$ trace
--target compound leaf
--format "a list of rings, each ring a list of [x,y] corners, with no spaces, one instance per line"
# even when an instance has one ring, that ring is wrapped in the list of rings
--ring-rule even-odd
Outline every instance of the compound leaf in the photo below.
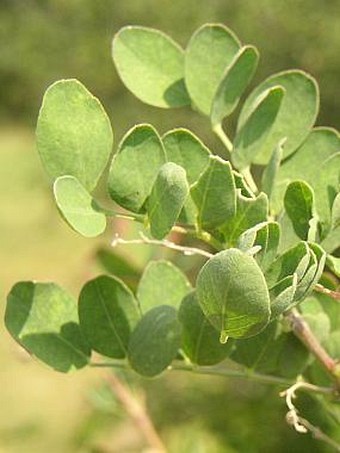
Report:
[[[258,334],[268,323],[270,315],[270,303],[268,290],[264,276],[254,258],[237,249],[229,249],[218,253],[208,260],[199,272],[197,280],[197,297],[204,314],[215,328],[221,332],[221,342],[229,336],[233,338],[246,338]]]
[[[87,282],[81,291],[79,298],[79,303],[78,308],[79,312],[80,326],[92,349],[106,356],[114,358],[124,358],[127,354],[128,344],[131,333],[139,318],[137,303],[132,293],[124,283],[117,278],[103,275]]]
[[[79,327],[76,301],[65,290],[53,283],[38,283],[26,281],[17,283],[11,290],[8,296],[5,317],[5,323],[8,330],[17,341],[32,354],[49,366],[60,372],[66,372],[84,367],[89,363],[90,349]]]
[[[146,267],[138,286],[137,295],[142,312],[144,313],[158,305],[162,304],[171,306],[178,308],[183,298],[192,288],[184,273],[170,262],[163,260],[156,261],[151,261]]]
[[[128,359],[131,366],[138,374],[147,377],[153,377],[159,374],[168,367],[176,356],[181,344],[181,325],[178,320],[175,308],[165,305],[160,305],[147,312],[139,322],[132,333],[129,345]]]
[[[55,181],[53,190],[56,203],[63,217],[70,226],[76,231],[86,237],[94,237],[103,233],[106,227],[106,217],[103,213],[99,211],[94,199],[81,183],[74,176],[61,176]]]
[[[240,48],[240,44],[237,38],[228,28],[223,25],[217,24],[205,24],[194,33],[189,42],[186,50],[185,61],[185,82],[190,96],[195,106],[203,113],[208,116],[210,115],[213,100],[225,70],[230,64]]]
[[[120,77],[128,89],[137,97],[144,102],[153,106],[165,108],[178,107],[190,104],[190,99],[187,93],[184,82],[184,53],[181,47],[165,34],[155,29],[137,26],[128,26],[121,29],[115,36],[113,40],[112,53],[114,62]]]
[[[49,87],[45,93],[37,124],[36,134],[38,151],[45,169],[53,179],[65,175],[71,175],[77,178],[84,187],[91,192],[95,187],[107,163],[112,150],[113,136],[110,122],[101,104],[79,81],[71,79],[58,81]]]

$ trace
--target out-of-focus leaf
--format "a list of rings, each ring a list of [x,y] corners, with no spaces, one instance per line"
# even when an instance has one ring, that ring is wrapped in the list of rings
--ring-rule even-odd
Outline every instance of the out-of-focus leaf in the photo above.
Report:
[[[164,108],[178,107],[190,104],[190,99],[187,93],[184,82],[184,53],[181,47],[165,34],[155,29],[137,26],[128,26],[121,29],[114,37],[112,49],[112,56],[119,75],[123,82],[132,93],[145,103]]]

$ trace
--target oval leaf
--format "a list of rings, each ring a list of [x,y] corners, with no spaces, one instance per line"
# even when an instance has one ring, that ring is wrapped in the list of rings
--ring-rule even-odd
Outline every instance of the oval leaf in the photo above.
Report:
[[[250,95],[247,99],[243,107],[239,117],[237,129],[241,130],[245,123],[256,107],[256,103],[259,96],[269,89],[275,86],[282,86],[285,90],[285,95],[274,126],[268,135],[257,143],[260,150],[256,155],[253,162],[257,164],[267,164],[274,149],[278,142],[286,137],[287,141],[284,148],[283,158],[285,158],[294,152],[307,136],[315,122],[319,107],[319,93],[316,81],[309,75],[302,71],[296,70],[289,70],[273,75],[260,84]]]
[[[238,169],[242,169],[250,165],[251,162],[254,162],[257,154],[262,148],[258,145],[262,143],[271,131],[275,122],[284,98],[285,90],[280,86],[275,86],[262,93],[256,101],[256,105],[244,124],[238,131],[235,138],[234,147],[234,151],[232,155],[232,159],[233,163]]]
[[[137,308],[137,303],[132,293],[122,281],[116,278],[107,276],[99,276],[85,284],[80,293],[78,309],[81,329],[93,349],[103,355],[114,358],[122,358],[126,357],[130,335],[139,318],[139,314]]]
[[[63,372],[81,368],[88,364],[90,355],[90,349],[79,327],[76,301],[62,288],[52,283],[19,282],[13,287],[8,296],[5,317],[5,323],[8,330],[17,341],[32,354],[55,370]]]
[[[170,262],[163,260],[151,261],[146,267],[138,286],[137,295],[142,312],[145,313],[149,310],[161,304],[172,306],[178,308],[183,298],[192,288],[184,273]]]
[[[40,111],[36,130],[38,151],[45,169],[50,176],[55,179],[60,176],[69,175],[75,176],[87,190],[92,191],[95,187],[107,163],[112,150],[113,136],[110,122],[100,102],[77,80],[61,80],[50,86],[46,91]]]
[[[176,356],[181,344],[181,325],[177,318],[177,312],[173,307],[162,305],[150,310],[140,321],[133,332],[130,341],[128,359],[131,366],[138,374],[147,377],[153,377],[159,374],[167,368]]]
[[[178,165],[172,162],[168,162],[161,167],[158,174],[147,203],[148,216],[150,224],[150,228],[152,236],[158,239],[162,239],[169,233],[176,221],[183,207],[189,192],[189,185],[186,178],[186,173],[184,169]]]
[[[197,222],[200,228],[207,229],[211,229],[216,228],[224,224],[234,216],[236,211],[236,195],[235,184],[230,163],[217,156],[211,156],[209,165],[197,182],[191,187],[191,195],[198,209]]]
[[[179,312],[179,319],[182,325],[182,347],[185,353],[190,358],[191,362],[201,366],[207,366],[216,364],[224,360],[230,353],[234,342],[231,340],[223,344],[219,342],[219,333],[211,324],[204,315],[202,310],[199,305],[194,291],[185,297],[181,304]]]
[[[292,223],[295,232],[301,239],[306,240],[308,239],[308,234],[310,227],[310,222],[313,217],[315,211],[314,208],[314,193],[312,188],[308,184],[303,181],[294,181],[287,186],[284,198],[284,204],[286,212]]]
[[[238,39],[228,28],[223,25],[217,24],[207,24],[198,29],[191,38],[186,49],[185,62],[185,81],[189,94],[195,105],[201,112],[209,116],[210,115],[212,103],[224,72],[240,49],[240,44]]]
[[[123,82],[134,95],[147,104],[163,108],[178,107],[191,104],[184,83],[184,51],[171,38],[157,30],[138,26],[129,26],[121,29],[114,37],[112,51],[113,59],[119,75]]]
[[[95,201],[89,193],[79,181],[74,176],[61,176],[55,181],[53,190],[56,203],[63,217],[70,226],[76,231],[86,237],[94,237],[103,233],[106,227],[106,216],[98,210],[97,206]]]
[[[262,273],[254,258],[236,249],[228,249],[217,254],[206,263],[199,273],[197,280],[197,297],[204,314],[215,328],[221,332],[221,337],[244,338],[258,334],[268,323],[270,315],[270,301],[266,282]]]
[[[258,62],[259,54],[256,48],[252,46],[243,46],[226,69],[222,79],[218,87],[212,103],[211,116],[211,121],[213,126],[222,122],[224,118],[232,113],[236,107],[240,98],[255,72]]]
[[[125,208],[134,212],[140,212],[147,198],[150,194],[160,168],[166,161],[166,157],[161,140],[156,130],[150,125],[144,124],[140,124],[129,130],[121,142],[117,152],[113,159],[109,173],[108,184],[109,193],[112,199]]]

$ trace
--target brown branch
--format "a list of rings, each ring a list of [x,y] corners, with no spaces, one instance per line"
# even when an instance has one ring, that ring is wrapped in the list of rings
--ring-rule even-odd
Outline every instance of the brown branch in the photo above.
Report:
[[[340,292],[328,289],[320,284],[316,284],[314,288],[313,289],[318,292],[326,295],[340,302]]]
[[[324,348],[311,330],[308,324],[297,309],[293,308],[286,314],[286,318],[290,323],[292,330],[294,333],[306,347],[316,358],[324,368],[331,376],[335,381],[337,391],[340,391],[340,370],[338,361],[332,358]]]
[[[166,453],[167,451],[163,443],[155,429],[153,424],[145,409],[142,404],[137,401],[130,391],[118,378],[115,374],[112,373],[108,375],[107,380],[111,388],[120,402],[132,419],[138,428],[143,434],[148,443],[155,453]]]

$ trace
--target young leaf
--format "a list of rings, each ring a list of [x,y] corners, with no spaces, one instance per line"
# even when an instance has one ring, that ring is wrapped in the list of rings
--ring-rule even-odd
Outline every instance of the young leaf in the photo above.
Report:
[[[165,305],[160,305],[152,309],[141,319],[132,333],[129,345],[128,359],[131,366],[138,374],[147,377],[153,377],[159,374],[168,367],[176,356],[181,344],[181,325],[178,320],[176,310],[172,307]]]
[[[244,46],[239,51],[226,69],[217,90],[213,100],[211,112],[211,121],[213,126],[222,122],[225,117],[231,114],[236,107],[242,94],[253,76],[257,66],[259,57],[259,54],[256,48],[252,46]]]
[[[312,188],[308,184],[303,181],[294,181],[289,184],[286,190],[284,198],[284,205],[286,212],[292,223],[295,232],[302,240],[307,240],[310,227],[310,221],[313,217],[315,211],[314,206],[314,193]]]
[[[219,333],[210,323],[204,315],[198,303],[195,292],[191,292],[182,301],[179,312],[179,320],[182,325],[182,347],[185,353],[190,358],[191,362],[201,366],[207,366],[217,364],[226,358],[230,353],[234,342],[231,340],[223,344],[219,342]]]
[[[197,297],[204,314],[215,328],[221,332],[221,340],[225,340],[228,336],[232,338],[246,338],[258,334],[268,323],[270,315],[270,303],[268,289],[264,276],[254,258],[236,249],[229,249],[218,253],[208,260],[199,272],[197,280]]]
[[[274,149],[273,153],[268,164],[265,168],[262,175],[261,187],[262,191],[268,195],[269,200],[271,200],[272,193],[274,189],[276,181],[277,174],[279,170],[281,162],[283,150],[283,146],[286,140],[282,139]]]
[[[302,71],[296,70],[289,70],[273,75],[260,84],[250,95],[247,99],[243,107],[238,120],[237,130],[240,131],[256,107],[258,97],[267,90],[275,86],[283,86],[285,93],[281,107],[273,127],[269,134],[263,137],[263,140],[257,142],[259,152],[255,155],[254,163],[263,165],[268,163],[272,152],[279,141],[286,137],[287,139],[283,152],[283,158],[287,157],[294,152],[307,136],[315,121],[319,107],[319,94],[318,87],[315,80],[309,75]]]
[[[81,329],[84,335],[93,349],[103,355],[114,358],[124,358],[127,354],[128,344],[131,333],[139,318],[139,314],[137,308],[137,303],[132,293],[122,281],[117,278],[103,275],[87,282],[81,291],[78,305],[80,324]]]
[[[236,215],[227,223],[221,228],[221,230],[227,242],[232,245],[236,244],[239,237],[243,232],[259,223],[267,220],[268,212],[268,199],[266,194],[260,193],[257,198],[249,198],[242,196],[239,189],[237,192],[237,204]]]
[[[46,90],[40,111],[36,131],[38,151],[45,169],[53,179],[65,175],[71,175],[77,178],[86,189],[91,192],[95,187],[107,163],[112,150],[113,136],[110,122],[101,104],[78,80],[59,80]]]
[[[240,48],[240,43],[236,36],[224,25],[216,24],[205,24],[194,33],[189,42],[186,50],[185,61],[185,83],[191,98],[195,106],[203,113],[208,116],[210,115],[212,103],[225,70],[230,64]]]
[[[322,127],[313,129],[298,150],[281,164],[277,174],[276,181],[271,202],[272,212],[277,215],[283,207],[283,198],[287,185],[294,180],[303,180],[307,183],[314,189],[316,202],[318,198],[317,184],[320,174],[320,169],[325,161],[340,150],[340,135],[336,130]]]
[[[288,276],[278,282],[275,286],[270,289],[271,309],[271,320],[275,319],[287,310],[291,308],[294,304],[294,297],[296,292],[297,286],[297,274],[294,273],[292,276]]]
[[[86,237],[94,237],[103,233],[106,227],[106,216],[98,210],[95,200],[92,197],[82,184],[73,176],[61,176],[55,181],[53,189],[56,203],[63,217],[70,226],[76,231]]]
[[[178,308],[183,298],[192,288],[184,273],[180,269],[176,267],[169,261],[160,260],[158,261],[151,261],[146,267],[138,286],[137,294],[137,298],[140,304],[141,310],[144,314],[149,310],[161,304],[172,306]]]
[[[166,133],[162,138],[163,143],[168,161],[176,163],[185,169],[188,181],[190,185],[196,182],[199,178],[201,174],[209,164],[210,151],[193,133],[188,130],[182,128],[172,130]]]
[[[129,130],[120,143],[118,150],[112,161],[108,181],[108,187],[111,198],[126,209],[135,212],[140,212],[147,198],[150,194],[160,168],[166,161],[166,155],[160,138],[156,130],[150,125],[144,124],[140,124]]]
[[[11,335],[25,348],[32,354],[55,370],[63,372],[81,368],[88,364],[90,354],[90,350],[79,328],[76,301],[62,288],[52,283],[18,282],[11,290],[8,296],[5,317],[5,324]]]
[[[285,90],[280,86],[274,86],[262,93],[255,101],[253,110],[243,125],[238,131],[235,138],[234,147],[234,151],[232,155],[233,164],[239,169],[247,167],[250,163],[255,161],[257,153],[261,151],[261,145],[271,131],[275,122],[285,95]]]
[[[150,228],[152,236],[158,239],[162,239],[168,234],[175,223],[183,207],[189,192],[189,185],[186,178],[186,173],[184,169],[178,165],[172,162],[168,162],[161,167],[158,174],[147,203],[148,216],[150,224]]]
[[[189,105],[190,101],[184,83],[184,53],[181,47],[165,34],[155,29],[137,26],[128,26],[123,28],[115,35],[112,48],[112,56],[119,75],[123,82],[132,93],[145,103],[158,107],[167,108]]]
[[[197,222],[201,229],[214,229],[226,223],[235,215],[236,209],[236,196],[235,185],[230,164],[217,156],[211,156],[209,165],[197,182],[192,186],[191,195],[198,209],[198,213]]]
[[[235,183],[236,189],[240,189],[240,194],[244,197],[254,199],[257,197],[255,195],[249,187],[245,180],[243,175],[234,170],[232,171]]]

